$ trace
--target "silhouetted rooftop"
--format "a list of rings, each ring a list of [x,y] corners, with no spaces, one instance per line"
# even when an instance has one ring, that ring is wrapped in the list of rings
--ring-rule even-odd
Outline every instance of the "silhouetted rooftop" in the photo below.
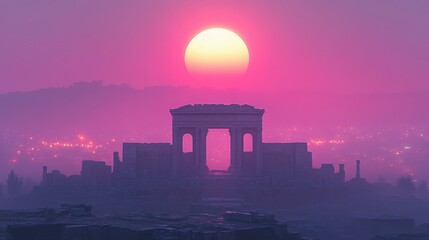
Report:
[[[258,109],[253,106],[245,104],[246,105],[232,104],[227,105],[223,104],[190,104],[175,109],[171,109],[170,112],[173,114],[180,113],[178,114],[185,113],[258,113],[262,114],[264,113],[264,109]]]

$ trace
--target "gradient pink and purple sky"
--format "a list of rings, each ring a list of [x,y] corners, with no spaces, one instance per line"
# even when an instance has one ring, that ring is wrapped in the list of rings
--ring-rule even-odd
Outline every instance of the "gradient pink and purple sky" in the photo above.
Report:
[[[0,93],[33,90],[46,87],[60,87],[69,85],[74,82],[100,79],[109,84],[126,84],[139,88],[155,85],[205,86],[219,88],[227,87],[256,90],[320,91],[341,93],[348,92],[411,92],[429,89],[429,1],[424,0],[356,1],[251,1],[247,0],[231,1],[185,1],[165,0],[141,1],[137,0],[121,1],[106,0],[102,1],[77,0],[73,1],[18,1],[6,0],[0,2]],[[240,78],[220,86],[214,82],[202,84],[187,73],[183,59],[187,44],[197,33],[209,27],[226,27],[240,35],[247,44],[250,54],[250,63],[247,73]]]

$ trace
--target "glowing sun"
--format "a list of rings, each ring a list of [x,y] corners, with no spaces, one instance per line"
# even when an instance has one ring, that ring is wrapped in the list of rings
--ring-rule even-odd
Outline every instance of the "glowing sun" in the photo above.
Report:
[[[212,74],[219,75],[217,74],[238,75],[244,73],[247,69],[249,61],[249,54],[247,46],[240,36],[230,30],[222,28],[212,28],[203,31],[196,35],[188,44],[185,54],[185,61],[186,67],[190,73],[200,75]]]

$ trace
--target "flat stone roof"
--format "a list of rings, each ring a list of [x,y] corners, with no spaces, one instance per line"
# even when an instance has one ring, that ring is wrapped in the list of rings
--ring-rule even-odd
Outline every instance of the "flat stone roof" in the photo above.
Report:
[[[210,113],[228,113],[235,114],[252,113],[263,114],[265,110],[263,109],[258,109],[253,106],[245,104],[244,105],[234,104],[227,104],[229,105],[223,104],[190,104],[174,109],[170,109],[171,114],[187,114]]]

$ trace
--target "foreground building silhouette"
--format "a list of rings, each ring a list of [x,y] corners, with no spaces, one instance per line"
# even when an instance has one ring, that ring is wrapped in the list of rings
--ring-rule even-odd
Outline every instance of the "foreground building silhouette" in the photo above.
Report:
[[[228,129],[230,136],[230,165],[228,170],[222,174],[222,178],[241,179],[258,179],[267,177],[278,180],[290,180],[296,182],[336,185],[344,183],[345,173],[343,164],[339,164],[339,170],[336,174],[333,164],[322,164],[321,168],[312,168],[312,155],[307,148],[307,143],[264,143],[262,139],[262,124],[264,109],[258,109],[249,105],[197,104],[184,106],[170,110],[172,117],[172,143],[123,143],[122,163],[118,153],[114,153],[114,162],[113,175],[119,180],[170,179],[193,178],[207,178],[213,177],[213,172],[208,169],[206,157],[207,146],[206,142],[207,134],[210,129]],[[183,152],[183,138],[189,134],[192,138],[192,152]],[[251,151],[245,151],[244,146],[245,135],[250,135],[252,140]]]
[[[64,176],[58,169],[48,173],[45,165],[43,169],[43,179],[40,188],[36,188],[36,192],[75,190],[84,193],[92,190],[137,193],[156,196],[175,195],[196,199],[217,197],[222,198],[236,198],[253,200],[284,197],[288,201],[300,202],[311,199],[321,193],[325,196],[336,196],[345,187],[345,173],[344,164],[339,164],[337,173],[333,164],[322,164],[320,168],[312,168],[312,154],[308,151],[307,143],[298,142],[290,143],[265,143],[262,139],[262,123],[264,111],[249,105],[195,104],[169,110],[172,116],[172,143],[123,143],[122,162],[118,152],[113,153],[113,169],[102,161],[86,160],[82,161],[81,175]],[[228,129],[230,136],[230,163],[227,171],[209,170],[206,159],[207,145],[207,134],[210,129]],[[191,138],[192,149],[189,153],[184,151],[184,140],[186,136]],[[365,186],[365,180],[358,175],[355,181],[360,184],[352,184],[349,186]],[[245,149],[245,137],[251,138],[251,149]]]

